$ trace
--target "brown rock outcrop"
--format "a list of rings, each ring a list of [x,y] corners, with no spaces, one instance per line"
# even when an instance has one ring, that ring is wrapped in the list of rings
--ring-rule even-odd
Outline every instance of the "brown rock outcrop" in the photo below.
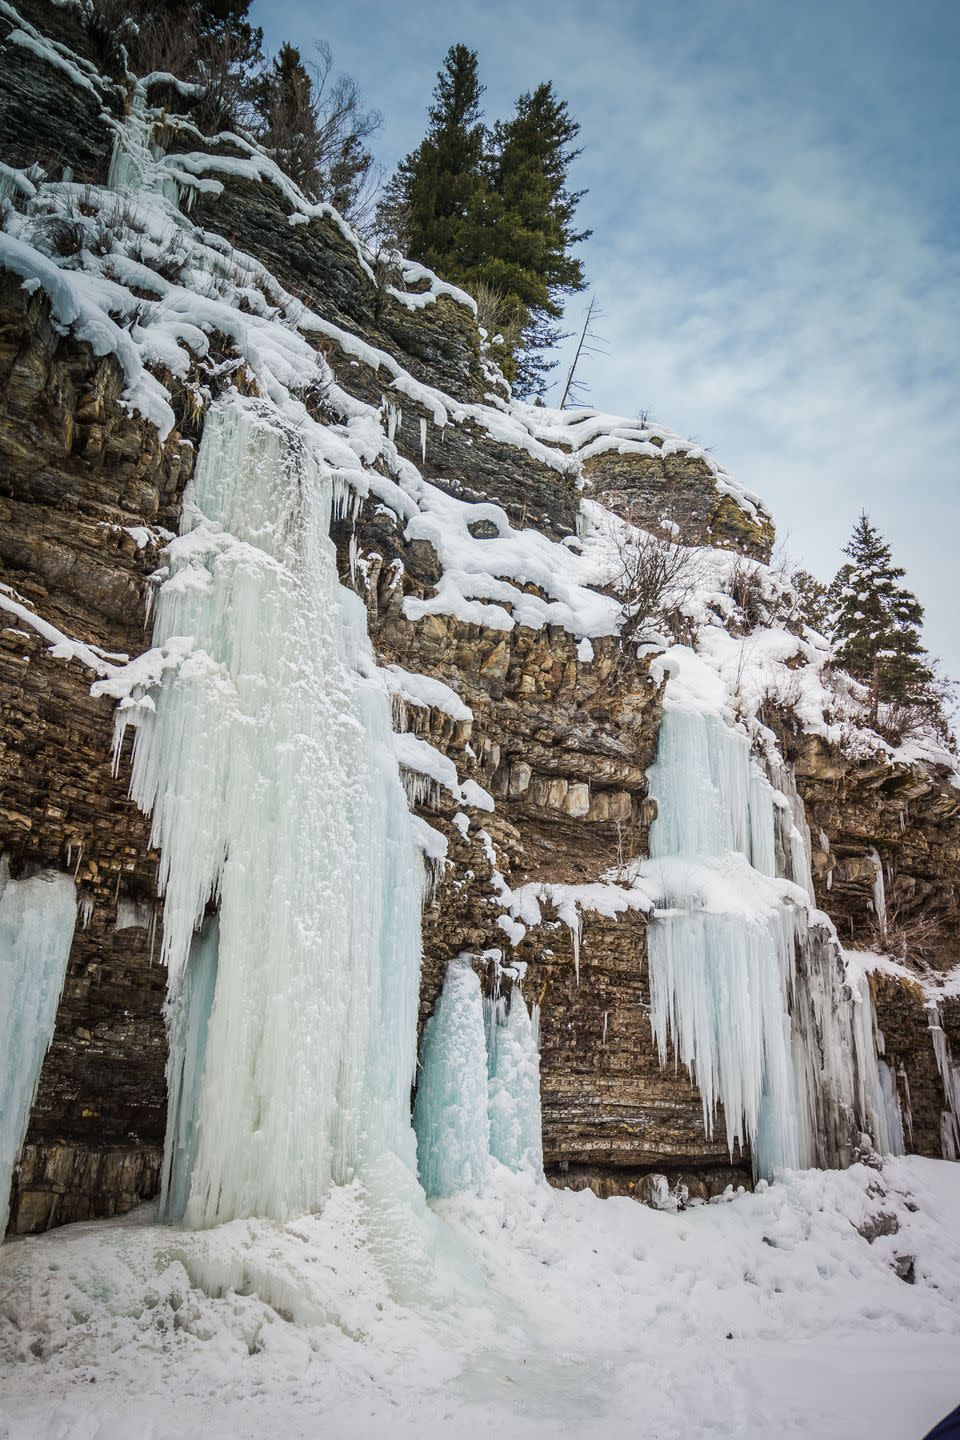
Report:
[[[584,459],[583,472],[590,485],[590,495],[627,519],[644,526],[667,520],[678,526],[685,544],[714,546],[733,549],[759,560],[769,560],[775,537],[774,526],[768,515],[757,507],[753,514],[717,488],[711,469],[703,459],[676,450],[657,456],[637,453],[633,450],[612,448]],[[649,442],[655,449],[663,446],[656,437]]]
[[[942,1155],[941,1117],[948,1102],[931,1043],[929,998],[940,976],[960,961],[960,792],[949,773],[932,763],[893,763],[884,755],[852,756],[812,735],[797,742],[796,777],[813,835],[813,870],[818,902],[834,918],[842,942],[854,948],[873,949],[893,955],[917,975],[915,980],[878,973],[873,980],[878,1022],[888,1058],[897,1074],[901,1105],[909,1120],[908,1146],[925,1155]],[[960,1058],[955,1001],[945,1002],[943,1027],[954,1055]],[[882,874],[885,916],[877,914],[878,874]]]

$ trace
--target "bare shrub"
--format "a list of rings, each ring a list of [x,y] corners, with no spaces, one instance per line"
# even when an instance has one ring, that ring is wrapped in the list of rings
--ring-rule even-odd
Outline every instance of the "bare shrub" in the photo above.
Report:
[[[106,42],[119,40],[128,53],[128,62],[139,74],[166,73],[200,88],[190,110],[199,127],[208,133],[248,126],[254,118],[250,103],[252,77],[262,61],[260,46],[261,33],[245,23],[233,24],[224,22],[204,30],[197,11],[186,5],[169,6],[142,0],[93,0],[93,23]]]
[[[658,625],[676,628],[682,624],[684,608],[697,592],[700,571],[694,552],[674,539],[651,531],[640,531],[620,545],[614,587],[623,603],[623,616],[620,629],[620,638],[629,643],[639,643],[646,631]]]
[[[383,122],[379,111],[365,108],[357,80],[348,74],[335,71],[333,53],[327,42],[317,42],[314,62],[304,63],[295,48],[284,45],[274,63],[257,81],[253,91],[260,119],[256,129],[261,144],[311,199],[330,203],[355,224],[370,223],[381,176],[365,143]]]
[[[957,740],[951,725],[951,712],[956,701],[957,688],[954,682],[939,677],[936,692],[920,701],[911,702],[905,701],[878,703],[876,716],[870,719],[871,727],[889,743],[896,746],[910,740],[932,739],[952,752],[956,752]]]
[[[522,337],[522,319],[517,310],[516,305],[511,302],[500,287],[481,279],[471,282],[470,291],[477,304],[477,325],[486,331],[489,342],[499,343],[512,352],[520,345]]]
[[[935,948],[942,937],[942,921],[938,917],[916,912],[908,912],[900,905],[887,900],[885,923],[881,923],[881,917],[872,915],[869,928],[869,944],[871,948],[905,962],[911,959],[922,958]]]
[[[759,566],[741,557],[736,562],[730,574],[728,585],[730,596],[739,610],[746,628],[753,629],[770,623],[770,610],[766,587]]]
[[[400,254],[391,246],[382,241],[373,250],[368,259],[373,276],[374,294],[373,308],[375,319],[380,321],[391,287],[399,288],[404,280]]]

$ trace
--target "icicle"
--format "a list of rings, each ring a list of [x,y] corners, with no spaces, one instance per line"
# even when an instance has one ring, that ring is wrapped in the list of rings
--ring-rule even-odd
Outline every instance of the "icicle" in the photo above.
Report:
[[[363,601],[339,585],[329,532],[330,478],[303,438],[265,405],[233,397],[209,410],[193,479],[185,496],[183,534],[169,546],[170,572],[157,597],[153,644],[191,635],[192,648],[154,691],[155,711],[143,713],[135,735],[131,789],[140,807],[153,813],[152,843],[160,849],[159,888],[164,897],[162,954],[176,1006],[195,935],[209,902],[219,900],[219,962],[197,1105],[197,1147],[185,1220],[194,1227],[254,1213],[282,1219],[318,1207],[331,1180],[347,1179],[364,1163],[388,1150],[415,1166],[408,1098],[414,1070],[423,873],[392,748],[388,703],[384,690],[357,672],[373,673]],[[191,1027],[174,1026],[175,1076]]]
[[[442,788],[434,778],[421,772],[403,767],[401,771],[401,777],[408,803],[413,808],[425,808],[434,810],[438,808],[442,797]]]
[[[804,889],[812,904],[815,898],[812,875],[812,840],[802,800],[798,793],[792,768],[785,765],[778,759],[767,760],[767,772],[775,793],[777,840],[777,864],[773,874],[789,879]],[[822,848],[829,851],[829,842],[821,830],[820,839]]]
[[[875,847],[870,847],[869,856],[874,865],[875,875],[872,891],[874,912],[877,918],[879,931],[881,938],[885,938],[887,929],[887,917],[883,866],[878,852]]]
[[[782,970],[789,959],[792,934],[774,920],[680,908],[656,913],[656,922],[649,927],[651,1018],[661,1063],[666,1063],[670,1036],[677,1056],[701,1089],[705,1132],[711,1137],[717,1102],[723,1103],[728,1148],[732,1157],[736,1146],[754,1145],[759,1173],[770,1173],[775,1165],[797,1165],[801,1159]]]
[[[939,1002],[933,998],[927,1002],[928,1024],[937,1067],[943,1086],[946,1107],[941,1114],[941,1140],[944,1159],[957,1161],[960,1157],[960,1066],[954,1064],[952,1055],[943,1026]]]
[[[161,1218],[175,1221],[183,1219],[189,1197],[191,1180],[198,1147],[198,1115],[200,1091],[204,1073],[207,1036],[216,987],[219,943],[219,926],[216,917],[211,917],[194,937],[178,994],[170,1006],[170,1047],[167,1070],[168,1099],[167,1128],[161,1207]]]
[[[126,896],[121,896],[118,901],[115,929],[119,931],[130,928],[141,928],[150,930],[154,916],[154,906],[149,900],[139,900]]]
[[[884,1044],[877,1028],[875,1007],[867,974],[855,976],[848,965],[848,978],[852,991],[854,1053],[856,1062],[858,1093],[858,1115],[863,1128],[869,1133],[875,1148],[882,1154],[904,1154],[903,1126],[896,1097],[896,1088],[889,1067],[878,1058]]]
[[[897,1071],[896,1078],[898,1098],[902,1094],[902,1099],[900,1109],[904,1129],[906,1144],[913,1148],[913,1128],[912,1101],[909,1083],[909,1079],[904,1062],[901,1061]]]
[[[420,417],[419,424],[420,439],[421,457],[422,463],[426,463],[427,435],[427,421],[425,417]]]
[[[518,985],[513,985],[508,1003],[499,999],[489,1003],[488,1044],[490,1154],[514,1171],[528,1171],[541,1178],[543,1173],[539,1051],[528,1012]]]
[[[762,874],[773,877],[777,874],[775,827],[775,810],[773,786],[754,763],[750,768],[749,795],[750,839],[749,857],[753,867]]]
[[[148,110],[144,88],[137,84],[132,93],[130,111],[124,120],[114,127],[114,143],[106,184],[108,189],[119,194],[141,191],[162,195],[174,205],[180,205],[181,187],[163,163],[165,154],[161,147],[150,142],[155,120]],[[194,193],[192,185],[186,190],[187,208],[191,208]]]
[[[479,980],[467,957],[461,956],[449,963],[437,1007],[425,1026],[414,1112],[420,1180],[428,1196],[443,1197],[465,1190],[483,1191],[490,1145],[490,1123],[488,1113],[488,1071],[483,1006]]]
[[[886,1141],[884,1153],[899,1155],[906,1153],[906,1147],[904,1135],[904,1119],[901,1109],[897,1088],[896,1078],[891,1066],[882,1060],[878,1062],[879,1077],[886,1122]]]
[[[7,1228],[12,1174],[24,1139],[43,1061],[53,1035],[58,1004],[63,986],[77,915],[75,884],[66,873],[44,872],[18,882],[10,879],[7,861],[0,857],[0,1241]]]

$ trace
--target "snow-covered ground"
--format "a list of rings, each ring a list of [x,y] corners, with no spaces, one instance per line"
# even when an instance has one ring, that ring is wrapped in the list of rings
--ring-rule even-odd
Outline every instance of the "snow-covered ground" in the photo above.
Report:
[[[248,1437],[407,1437],[690,1436],[919,1437],[960,1398],[960,1166],[913,1157],[886,1161],[882,1175],[868,1168],[788,1173],[767,1189],[677,1213],[653,1211],[634,1202],[558,1191],[492,1163],[485,1194],[417,1206],[386,1177],[378,1200],[355,1185],[333,1190],[323,1213],[286,1224],[242,1220],[199,1234],[157,1226],[150,1207],[123,1221],[72,1226],[46,1236],[12,1241],[0,1251],[0,1434],[7,1440],[244,1440]],[[913,1256],[915,1284],[897,1277],[908,1258]],[[871,1242],[860,1233],[871,1222],[884,1231]]]

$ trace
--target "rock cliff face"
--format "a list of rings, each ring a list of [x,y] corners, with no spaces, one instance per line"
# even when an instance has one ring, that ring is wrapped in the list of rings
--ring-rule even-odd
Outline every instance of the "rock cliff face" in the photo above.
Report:
[[[149,822],[127,799],[127,780],[112,771],[112,701],[90,696],[91,670],[50,656],[47,640],[0,609],[0,849],[10,857],[14,875],[34,867],[65,869],[76,878],[86,921],[77,930],[54,1038],[38,1090],[12,1224],[23,1231],[127,1207],[156,1189],[165,1118],[164,972],[154,963],[156,856],[149,850]],[[4,582],[63,633],[111,652],[135,653],[143,647],[147,576],[159,563],[159,531],[145,527],[177,522],[178,495],[191,465],[192,447],[173,435],[162,447],[152,426],[131,420],[117,404],[124,383],[115,360],[97,358],[54,331],[44,302],[5,276],[0,295],[0,559]]]
[[[541,921],[528,926],[521,950],[525,995],[540,1006],[545,1167],[553,1180],[631,1194],[651,1170],[670,1172],[704,1195],[748,1178],[750,1161],[704,1133],[701,1099],[682,1071],[660,1067],[650,1029],[644,916],[634,908],[612,919],[585,908],[573,921],[557,887],[586,885],[644,855],[654,808],[646,789],[661,720],[662,680],[614,637],[594,640],[587,653],[561,625],[496,629],[441,613],[409,619],[403,601],[430,598],[443,570],[430,540],[412,538],[373,494],[354,519],[334,524],[342,579],[363,597],[379,661],[445,682],[461,700],[460,709],[398,699],[398,723],[455,761],[464,794],[410,777],[418,810],[447,840],[449,864],[438,874],[425,910],[422,1018],[431,1012],[448,959],[467,950],[491,979],[497,953],[509,952],[503,892],[538,886]],[[157,1190],[165,1117],[164,973],[158,964],[160,914],[149,822],[128,799],[127,752],[113,765],[113,701],[89,695],[96,674],[80,660],[51,655],[48,641],[10,610],[0,610],[0,849],[15,876],[41,866],[73,874],[83,902],[57,1021],[15,1183],[11,1227],[21,1232],[124,1210]],[[210,354],[189,379],[165,374],[177,422],[165,440],[122,405],[122,367],[53,323],[49,302],[6,274],[0,289],[0,563],[5,591],[68,636],[115,657],[147,648],[150,586],[189,477],[206,399],[229,380],[255,389],[228,336],[212,334]],[[678,523],[686,543],[720,546],[760,560],[769,555],[773,525],[761,504],[734,492],[705,455],[649,430],[639,443],[612,432],[568,466],[572,446],[520,446],[464,413],[457,424],[441,426],[422,394],[389,392],[397,450],[446,494],[501,506],[511,523],[575,545],[581,488],[627,520]],[[374,275],[329,215],[292,226],[282,192],[226,170],[218,173],[220,192],[196,197],[192,221],[234,243],[338,331],[313,337],[347,394],[378,406],[391,379],[388,363],[468,407],[490,388],[471,311],[451,295],[399,299],[392,277]],[[859,946],[874,940],[877,852],[886,880],[888,926],[938,922],[929,957],[944,969],[951,961],[960,872],[960,791],[922,766],[855,765],[810,739],[791,744],[812,828],[819,902]],[[80,23],[79,11],[37,1],[21,5],[22,20],[98,68],[98,98],[8,37],[15,22],[0,19],[0,129],[13,139],[3,159],[103,185],[113,149],[112,121],[129,103],[105,39]],[[943,1081],[930,1041],[928,1003],[918,983],[884,976],[875,991],[888,1051],[910,1085],[915,1148],[940,1154]],[[198,142],[171,119],[162,138],[173,156]],[[944,1000],[944,1027],[960,1054],[960,1004]],[[223,137],[209,151],[224,160],[242,153]],[[329,414],[329,396],[307,396],[311,414]]]
[[[946,1056],[938,1063],[930,1029],[941,1025],[949,1054],[960,1058],[960,1008],[955,997],[938,998],[937,976],[956,966],[960,925],[960,793],[946,769],[931,762],[895,763],[882,755],[858,759],[831,749],[815,737],[806,736],[798,748],[796,774],[814,836],[814,876],[819,904],[832,915],[845,945],[879,950],[900,956],[905,974],[876,974],[873,983],[878,1022],[887,1056],[897,1074],[901,1102],[910,1119],[910,1148],[932,1157],[944,1154],[944,1114],[951,1115],[943,1071]]]

